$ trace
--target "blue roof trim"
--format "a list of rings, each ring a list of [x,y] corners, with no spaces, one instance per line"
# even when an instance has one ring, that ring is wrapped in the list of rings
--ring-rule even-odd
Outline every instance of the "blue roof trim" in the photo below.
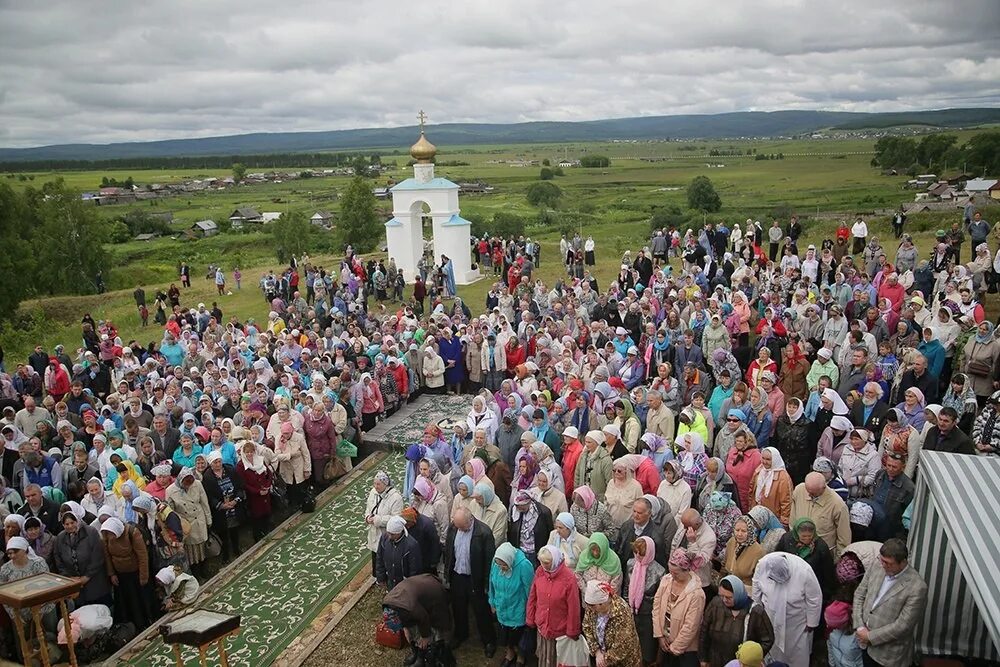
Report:
[[[388,221],[384,223],[386,227],[403,227],[403,222],[394,216],[393,218]]]
[[[424,190],[437,189],[459,189],[458,185],[444,178],[437,177],[425,183],[422,183],[413,178],[409,178],[392,187],[390,191]]]
[[[457,214],[453,214],[446,222],[442,223],[442,226],[471,226],[471,222],[463,218]]]

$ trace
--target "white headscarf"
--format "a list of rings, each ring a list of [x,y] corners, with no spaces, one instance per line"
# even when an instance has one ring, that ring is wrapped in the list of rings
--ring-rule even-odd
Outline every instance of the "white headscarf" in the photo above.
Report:
[[[245,469],[250,470],[259,475],[264,474],[266,467],[263,457],[258,453],[255,444],[253,453],[248,457],[245,453],[245,447],[248,441],[241,441],[238,445],[240,459],[243,463]]]
[[[837,391],[831,388],[825,388],[822,394],[822,397],[832,401],[832,411],[834,415],[846,415],[849,411],[846,404]]]
[[[117,538],[121,537],[125,529],[124,523],[116,517],[111,517],[104,522],[101,526],[101,532],[111,532]]]
[[[770,495],[773,481],[777,471],[785,470],[785,464],[779,451],[773,447],[765,447],[763,452],[770,452],[772,459],[772,464],[770,469],[764,468],[762,464],[758,471],[755,493],[755,498],[759,503],[762,498]]]

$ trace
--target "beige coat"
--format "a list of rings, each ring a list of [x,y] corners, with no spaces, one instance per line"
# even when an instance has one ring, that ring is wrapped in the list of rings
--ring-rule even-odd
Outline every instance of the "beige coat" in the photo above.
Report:
[[[659,409],[655,411],[651,409],[647,412],[646,423],[646,432],[651,432],[659,435],[665,438],[668,442],[672,443],[675,436],[675,426],[676,416],[673,410],[662,404]]]
[[[279,437],[275,442],[275,454],[274,459],[278,466],[278,473],[286,484],[297,484],[308,480],[312,473],[312,463],[304,437],[301,432],[294,432],[287,442],[282,442]]]
[[[482,382],[483,375],[483,371],[481,363],[481,346],[471,339],[466,343],[465,360],[469,381],[478,383]]]
[[[195,480],[187,490],[183,490],[175,483],[171,484],[166,491],[166,500],[171,509],[187,520],[191,524],[190,532],[183,541],[188,545],[197,545],[208,541],[208,529],[212,524],[212,515],[207,496],[200,481]]]
[[[390,487],[381,495],[373,488],[369,491],[365,509],[365,517],[373,517],[373,522],[367,525],[367,546],[373,552],[377,551],[379,541],[385,530],[388,520],[392,517],[400,514],[404,508],[402,496],[396,488]]]
[[[667,574],[661,580],[654,597],[652,616],[653,636],[657,638],[665,637],[674,653],[679,654],[692,651],[697,651],[705,603],[705,595],[698,577],[694,575],[690,578],[673,604],[668,603],[673,582],[673,575]],[[669,626],[665,622],[668,612],[670,616]]]
[[[432,388],[442,387],[444,384],[444,374],[445,370],[443,358],[436,354],[430,358],[424,356],[423,371],[425,382],[427,387]]]
[[[498,342],[495,347],[494,360],[497,372],[502,372],[507,370],[507,364],[505,347]],[[480,351],[481,367],[485,373],[489,367],[489,346],[485,342]]]
[[[795,487],[792,496],[791,516],[793,523],[796,519],[807,517],[815,523],[818,536],[824,541],[836,559],[840,557],[851,542],[850,515],[848,507],[835,491],[827,487],[822,496],[815,500],[811,499],[806,491],[804,482]]]
[[[961,369],[969,378],[976,396],[988,396],[994,392],[992,381],[996,375],[997,362],[1000,357],[1000,342],[993,338],[987,344],[977,343],[974,336],[969,338],[964,348],[963,359]],[[969,373],[968,368],[969,361],[974,359],[987,363],[994,371],[990,374],[985,376]]]
[[[507,541],[507,530],[508,516],[506,508],[499,498],[494,497],[493,502],[488,506],[484,508],[480,506],[478,502],[474,502],[475,508],[473,514],[475,518],[486,524],[492,531],[497,546]]]

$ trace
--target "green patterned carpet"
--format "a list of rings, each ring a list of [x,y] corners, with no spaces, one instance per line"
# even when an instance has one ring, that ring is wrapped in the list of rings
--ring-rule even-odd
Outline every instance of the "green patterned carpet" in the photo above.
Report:
[[[242,632],[227,642],[230,665],[263,665],[271,663],[360,570],[370,564],[363,518],[365,501],[376,471],[384,466],[395,479],[401,479],[404,460],[398,452],[378,466],[357,479],[291,533],[264,552],[237,578],[225,585],[198,607],[242,616]],[[133,666],[173,667],[175,663],[170,647],[157,638],[144,651],[124,662]],[[197,664],[197,651],[189,648],[183,652],[186,664]],[[210,664],[219,664],[214,647],[209,654]]]
[[[420,399],[420,406],[409,415],[401,418],[394,416],[390,419],[394,420],[391,429],[373,438],[384,445],[390,445],[394,448],[404,448],[409,445],[420,441],[423,431],[430,422],[437,423],[458,420],[464,424],[471,408],[473,395],[430,395]],[[452,435],[450,429],[446,429],[446,438]],[[382,430],[376,428],[376,433]]]

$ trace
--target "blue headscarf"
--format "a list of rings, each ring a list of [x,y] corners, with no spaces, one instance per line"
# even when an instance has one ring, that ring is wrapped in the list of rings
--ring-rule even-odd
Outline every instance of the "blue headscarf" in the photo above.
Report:
[[[740,578],[733,575],[728,575],[721,580],[729,583],[733,591],[733,608],[739,610],[749,607],[750,603],[750,599],[747,594],[745,586]]]
[[[458,485],[465,485],[468,491],[469,497],[472,497],[475,489],[475,484],[472,478],[468,475],[464,475],[458,480]]]
[[[550,430],[550,427],[548,419],[548,413],[547,409],[543,407],[540,407],[536,409],[542,412],[542,426],[536,426],[534,424],[530,430],[536,437],[539,442],[544,442],[544,439]]]

